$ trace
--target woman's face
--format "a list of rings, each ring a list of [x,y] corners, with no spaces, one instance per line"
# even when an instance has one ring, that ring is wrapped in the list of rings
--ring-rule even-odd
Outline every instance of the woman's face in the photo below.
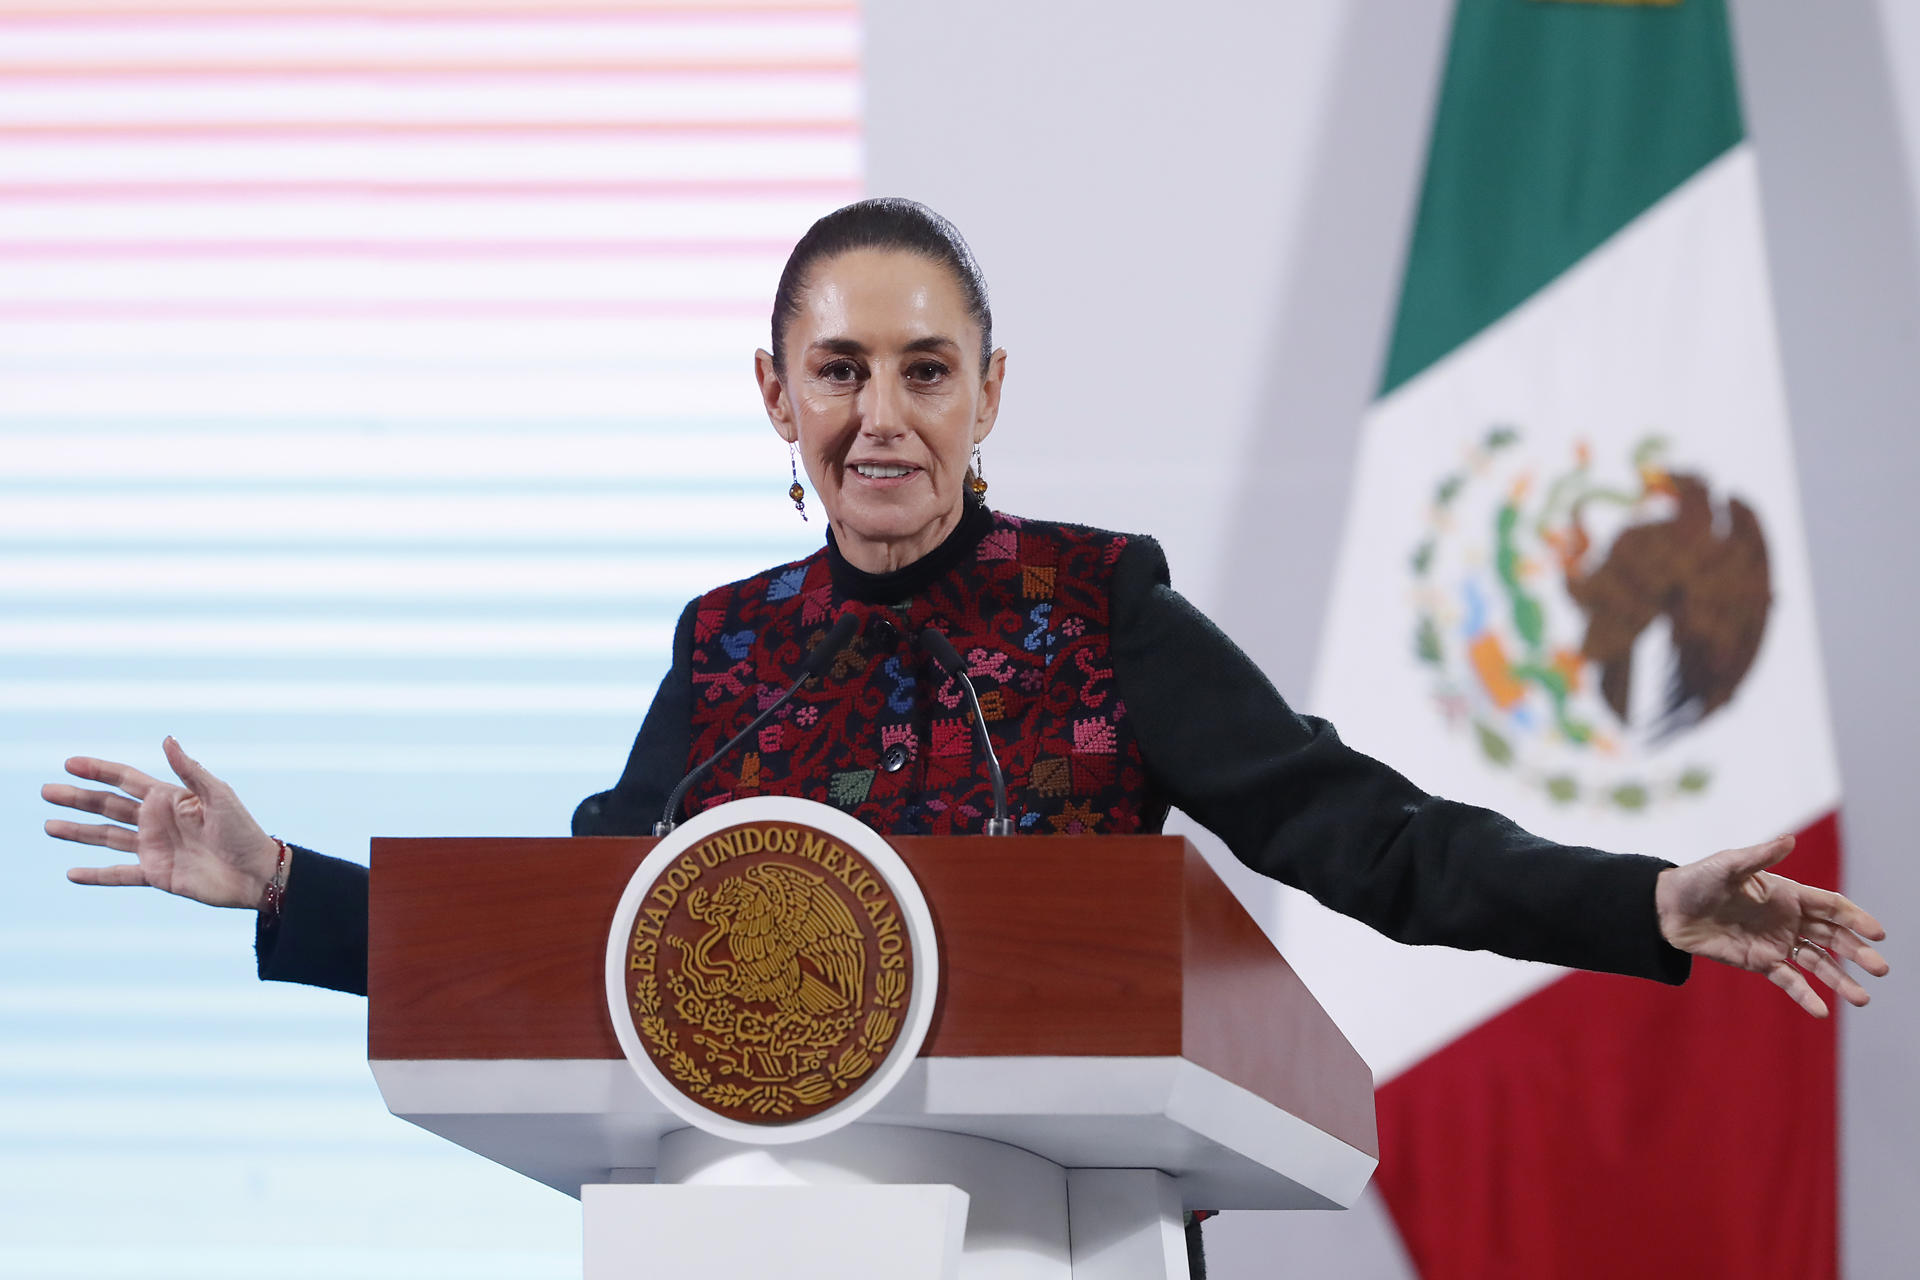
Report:
[[[909,252],[857,249],[814,265],[784,337],[786,370],[777,370],[768,351],[756,352],[756,372],[768,414],[781,438],[796,444],[812,488],[825,508],[841,552],[853,565],[869,572],[887,572],[912,562],[937,547],[961,519],[969,454],[994,426],[1004,368],[1004,352],[995,352],[984,377],[979,366],[981,335],[958,284],[944,265]]]

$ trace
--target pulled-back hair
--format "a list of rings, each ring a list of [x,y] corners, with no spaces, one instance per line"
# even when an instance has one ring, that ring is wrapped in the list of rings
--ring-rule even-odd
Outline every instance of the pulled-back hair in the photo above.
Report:
[[[810,272],[817,263],[853,250],[876,249],[910,252],[946,266],[959,286],[969,314],[981,331],[981,373],[984,378],[992,351],[992,322],[985,281],[975,258],[957,228],[944,217],[918,202],[898,197],[875,197],[847,205],[818,219],[795,246],[780,277],[773,304],[771,348],[776,370],[785,377],[785,333],[799,310]]]

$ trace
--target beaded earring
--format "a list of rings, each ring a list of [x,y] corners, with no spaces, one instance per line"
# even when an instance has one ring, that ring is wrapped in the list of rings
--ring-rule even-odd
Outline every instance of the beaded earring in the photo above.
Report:
[[[972,464],[972,475],[969,483],[973,495],[977,498],[983,499],[988,489],[988,483],[984,480],[979,446],[976,442],[973,449]]]
[[[808,520],[804,504],[805,491],[797,476],[797,453],[794,446],[790,441],[790,471],[792,475],[792,483],[788,491],[788,496],[793,502],[796,510],[804,521]]]

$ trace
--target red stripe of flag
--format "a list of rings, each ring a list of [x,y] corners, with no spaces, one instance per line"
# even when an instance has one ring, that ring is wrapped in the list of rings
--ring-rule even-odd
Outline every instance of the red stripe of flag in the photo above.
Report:
[[[1829,1280],[1837,1275],[1837,1038],[1834,1020],[1813,1021],[1764,977],[1697,960],[1691,979],[1680,989],[1595,973],[1569,975],[1466,1034],[1383,1086],[1377,1097],[1383,1162],[1376,1178],[1423,1280],[1497,1280],[1502,1277],[1657,1280],[1741,1276]],[[1829,814],[1802,832],[1782,872],[1815,885],[1839,884],[1838,818]]]

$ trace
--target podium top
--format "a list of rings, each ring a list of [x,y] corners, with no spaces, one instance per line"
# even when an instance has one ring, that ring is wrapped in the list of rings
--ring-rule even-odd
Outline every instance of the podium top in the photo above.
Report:
[[[1024,1074],[1074,1058],[1102,1069],[1151,1060],[1192,1066],[1349,1148],[1370,1167],[1378,1152],[1369,1070],[1256,924],[1187,840],[1165,836],[1057,836],[992,840],[975,837],[892,837],[929,901],[942,954],[942,989],[920,1057],[934,1064],[1030,1063]],[[606,1008],[603,973],[607,934],[621,890],[655,840],[625,837],[557,839],[382,839],[374,840],[369,975],[369,1056],[376,1064],[418,1064],[407,1078],[420,1081],[429,1064],[515,1064],[608,1062],[629,1075]]]

